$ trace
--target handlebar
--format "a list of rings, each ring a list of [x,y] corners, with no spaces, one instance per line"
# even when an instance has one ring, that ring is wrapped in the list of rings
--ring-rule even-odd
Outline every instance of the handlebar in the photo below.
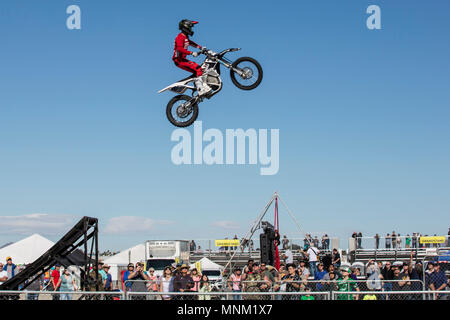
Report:
[[[232,52],[241,50],[241,48],[232,48],[226,49],[219,53],[217,53],[205,47],[203,47],[199,53],[211,56],[222,56],[229,52]]]

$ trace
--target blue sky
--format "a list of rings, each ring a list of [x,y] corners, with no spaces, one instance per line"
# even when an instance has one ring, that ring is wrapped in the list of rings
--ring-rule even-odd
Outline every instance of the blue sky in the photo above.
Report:
[[[355,230],[367,235],[396,231],[404,234],[419,231],[425,234],[448,233],[450,206],[450,86],[449,1],[292,1],[272,2],[240,1],[216,2],[71,0],[21,1],[3,0],[0,5],[0,212],[0,243],[18,240],[36,231],[56,241],[81,215],[95,216],[100,219],[102,233],[100,244],[102,249],[124,249],[147,239],[168,238],[219,238],[236,234],[242,237],[274,191],[278,190],[299,221],[304,231],[345,238]],[[165,107],[172,94],[155,92],[188,74],[172,65],[171,57],[178,21],[184,18],[199,20],[193,40],[216,50],[232,47],[244,48],[228,57],[253,56],[264,67],[264,80],[258,90],[243,92],[232,85],[227,72],[223,72],[225,87],[221,93],[199,107],[204,128],[255,128],[280,129],[280,172],[274,176],[259,176],[259,166],[174,166],[170,160],[172,127],[165,117]],[[380,5],[382,14],[382,30],[369,31],[366,27],[366,8],[372,4]],[[82,31],[66,29],[66,8],[74,3],[82,9]],[[281,232],[300,237],[285,211],[280,210]]]

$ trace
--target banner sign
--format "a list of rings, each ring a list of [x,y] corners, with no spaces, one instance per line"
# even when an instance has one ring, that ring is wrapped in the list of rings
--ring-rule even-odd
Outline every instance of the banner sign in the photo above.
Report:
[[[240,240],[238,239],[234,239],[230,240],[215,240],[215,246],[218,247],[229,247],[240,246]]]
[[[446,237],[444,236],[435,236],[425,237],[421,236],[420,239],[420,243],[423,244],[434,244],[445,243],[446,239]]]

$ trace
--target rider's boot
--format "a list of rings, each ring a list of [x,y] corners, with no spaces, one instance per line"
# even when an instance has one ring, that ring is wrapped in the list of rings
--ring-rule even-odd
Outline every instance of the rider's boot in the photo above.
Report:
[[[198,95],[200,96],[204,95],[208,93],[212,90],[212,88],[206,84],[203,80],[201,76],[196,78],[195,83],[196,86],[198,91]]]

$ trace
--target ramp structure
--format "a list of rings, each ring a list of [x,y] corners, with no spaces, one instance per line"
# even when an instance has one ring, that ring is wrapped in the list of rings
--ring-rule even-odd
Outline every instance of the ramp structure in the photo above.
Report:
[[[98,266],[98,219],[90,217],[83,217],[76,225],[53,246],[45,253],[12,278],[0,285],[0,290],[18,290],[20,285],[22,290],[32,283],[26,280],[33,279],[38,279],[46,272],[57,264],[67,267],[75,265],[79,266],[81,271],[81,289],[86,290],[90,284],[96,286],[98,291],[98,281],[96,281],[100,276],[96,267],[96,274],[94,279],[89,278],[89,271],[92,265]],[[89,240],[91,242],[89,247]]]

